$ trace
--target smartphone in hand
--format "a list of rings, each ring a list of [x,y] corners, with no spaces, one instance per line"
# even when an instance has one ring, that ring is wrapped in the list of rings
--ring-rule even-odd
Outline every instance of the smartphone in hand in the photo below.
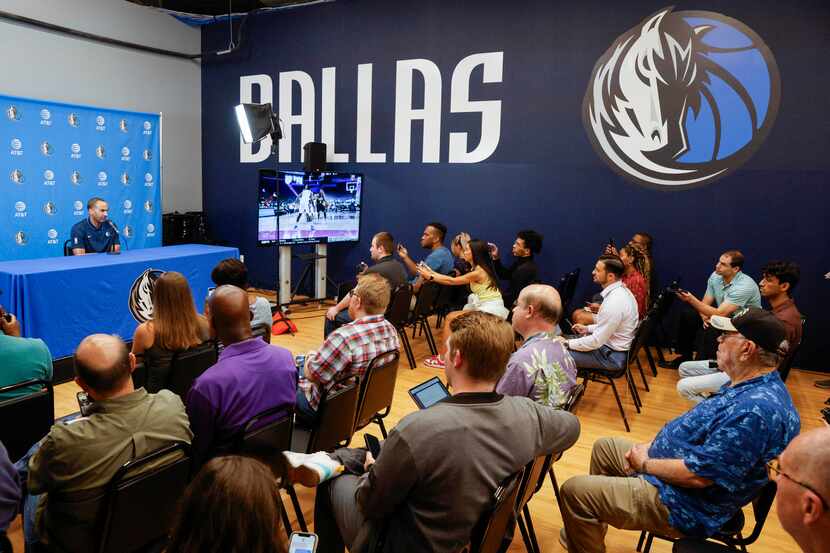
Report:
[[[381,446],[379,440],[374,436],[370,434],[365,434],[364,438],[367,450],[371,453],[373,458],[377,460],[380,454]]]
[[[292,532],[289,541],[289,549],[288,553],[316,553],[318,539],[317,535],[313,533],[303,532]]]

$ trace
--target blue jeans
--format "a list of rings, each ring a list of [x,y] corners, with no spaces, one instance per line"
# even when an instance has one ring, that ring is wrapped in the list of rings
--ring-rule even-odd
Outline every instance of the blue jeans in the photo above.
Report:
[[[24,539],[26,551],[30,550],[32,545],[40,542],[40,537],[36,531],[35,526],[35,515],[40,496],[29,494],[27,490],[23,500],[23,511],[22,516]],[[39,450],[40,442],[36,442],[22,458],[18,460],[15,464],[21,483],[26,483],[28,479],[28,467],[29,459]]]
[[[607,346],[602,346],[596,350],[586,351],[582,351],[568,350],[576,363],[577,368],[586,369],[597,369],[618,370],[622,369],[625,365],[627,357],[627,352],[613,350]]]
[[[333,321],[332,321],[325,317],[324,324],[324,338],[327,338],[329,334],[341,326],[353,322],[348,312],[348,308],[338,313]]]

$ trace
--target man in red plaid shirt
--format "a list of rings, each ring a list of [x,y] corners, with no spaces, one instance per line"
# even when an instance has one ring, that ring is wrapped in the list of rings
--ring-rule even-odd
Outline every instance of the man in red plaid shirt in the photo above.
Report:
[[[356,287],[351,292],[348,309],[352,322],[337,329],[328,336],[319,350],[309,352],[299,381],[296,409],[298,422],[304,426],[314,426],[317,416],[317,411],[322,393],[336,381],[350,375],[362,375],[372,360],[380,354],[399,349],[399,339],[397,331],[393,325],[384,319],[384,313],[390,300],[391,292],[388,281],[382,275],[373,273],[361,276]]]

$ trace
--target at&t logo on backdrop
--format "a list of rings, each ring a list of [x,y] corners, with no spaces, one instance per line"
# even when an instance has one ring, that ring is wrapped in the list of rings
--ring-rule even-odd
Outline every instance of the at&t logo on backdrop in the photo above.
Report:
[[[132,213],[132,209],[133,205],[131,200],[128,199],[123,201],[123,213],[124,215],[128,215]]]
[[[153,175],[150,173],[145,173],[144,178],[146,187],[151,187],[153,184]]]
[[[595,150],[616,172],[635,183],[666,190],[704,184],[722,177],[744,164],[766,139],[779,109],[781,84],[777,64],[769,48],[753,30],[737,20],[714,12],[698,11],[674,11],[664,8],[615,40],[595,65],[583,102],[583,123]]]
[[[58,242],[57,237],[58,239],[58,233],[56,229],[49,229],[47,232],[47,236],[48,238],[47,243],[50,244],[57,244]]]
[[[96,127],[95,127],[97,131],[105,131],[106,129],[106,120],[103,116],[99,115],[96,118]]]
[[[15,210],[14,218],[25,218],[27,215],[27,207],[24,201],[18,201],[14,204]]]
[[[100,171],[97,176],[98,180],[98,186],[104,187],[108,185],[108,176],[106,172],[104,171]]]
[[[123,146],[121,150],[121,160],[124,161],[130,161],[130,150],[127,146]]]
[[[46,169],[43,174],[44,182],[44,186],[55,186],[55,175],[53,171],[49,169]]]
[[[151,223],[146,226],[146,236],[149,237],[154,237],[156,229],[154,224]]]
[[[79,143],[73,143],[71,146],[71,159],[80,159],[81,157],[81,147]]]
[[[13,138],[10,143],[11,150],[9,155],[16,156],[23,156],[23,145],[22,141],[18,138]]]
[[[83,210],[84,206],[83,202],[81,200],[77,200],[73,202],[73,215],[78,216],[78,215],[82,215],[84,214]]]
[[[51,112],[45,108],[40,110],[40,119],[41,117],[40,126],[52,126],[51,116]]]

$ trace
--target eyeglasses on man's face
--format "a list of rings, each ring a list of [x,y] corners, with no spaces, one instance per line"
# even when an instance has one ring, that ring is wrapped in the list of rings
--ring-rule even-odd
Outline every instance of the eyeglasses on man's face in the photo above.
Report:
[[[806,489],[816,495],[820,500],[825,510],[830,511],[828,504],[819,492],[818,492],[811,486],[803,482],[796,480],[781,470],[779,457],[776,457],[766,464],[768,476],[769,479],[777,482],[779,478],[783,476],[792,482]]]

